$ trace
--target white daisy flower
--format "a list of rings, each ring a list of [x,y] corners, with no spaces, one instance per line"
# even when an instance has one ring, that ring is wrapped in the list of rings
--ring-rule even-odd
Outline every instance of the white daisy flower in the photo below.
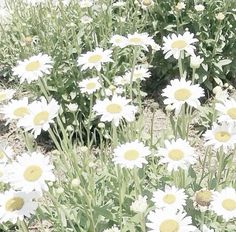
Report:
[[[110,39],[110,43],[112,43],[112,46],[117,46],[121,48],[123,48],[127,46],[128,44],[128,39],[124,36],[119,35],[115,35]]]
[[[194,7],[197,12],[201,12],[204,11],[205,7],[205,6],[201,4],[198,4],[194,6]]]
[[[160,190],[153,192],[153,196],[152,200],[155,204],[155,206],[159,209],[169,208],[171,210],[176,211],[178,210],[183,211],[183,208],[186,204],[187,195],[184,193],[184,189],[178,189],[174,186],[170,187],[171,186],[165,186],[165,190],[164,191]]]
[[[148,51],[148,48],[147,47],[152,44],[153,44],[154,40],[147,34],[149,33],[139,33],[135,32],[134,34],[128,34],[128,45],[135,46],[140,46],[144,48],[144,50]]]
[[[154,1],[152,0],[142,0],[140,1],[141,7],[142,9],[146,10],[150,8],[150,7],[154,5]]]
[[[121,95],[124,91],[124,89],[120,87],[113,86],[109,86],[111,87],[105,89],[105,92],[106,96]]]
[[[146,211],[148,207],[147,200],[147,196],[144,196],[144,197],[140,195],[139,195],[137,200],[136,200],[133,202],[132,203],[130,207],[131,210],[136,213],[145,213],[145,211]]]
[[[16,91],[12,89],[0,89],[0,104],[13,98],[14,95]]]
[[[199,98],[204,96],[204,90],[197,84],[193,85],[192,86],[191,81],[187,81],[184,79],[176,79],[171,81],[171,85],[168,85],[163,91],[162,96],[166,97],[168,98],[164,100],[164,104],[169,105],[174,109],[177,115],[180,111],[182,106],[186,103],[191,106],[197,109],[200,105],[200,101],[198,100]]]
[[[150,77],[151,75],[150,71],[145,66],[141,65],[136,65],[133,73],[132,81],[136,82],[144,80]],[[128,73],[127,71],[123,77],[128,81],[125,82],[130,83],[132,72],[133,71],[128,71]]]
[[[193,204],[194,208],[201,211],[202,212],[204,212],[208,210],[211,202],[212,200],[212,196],[214,192],[214,191],[203,188],[198,191],[196,191],[193,197]]]
[[[185,169],[185,170],[189,168],[189,166],[195,164],[197,156],[194,150],[189,144],[186,140],[183,140],[179,138],[180,139],[170,141],[166,140],[164,141],[165,147],[166,148],[160,148],[158,151],[158,156],[160,156],[160,161],[158,161],[162,164],[167,164],[167,169],[170,173],[172,171],[176,171],[180,168],[181,169]]]
[[[147,227],[149,228],[149,232],[195,232],[196,228],[196,227],[191,225],[192,221],[191,217],[189,216],[184,212],[175,212],[174,210],[168,209],[164,209],[166,210],[159,210],[151,211],[148,216],[147,219],[151,222],[146,223]]]
[[[27,115],[29,111],[28,108],[28,98],[26,97],[22,98],[24,99],[18,100],[13,100],[6,105],[5,104],[1,110],[1,112],[4,116],[2,117],[6,120],[7,120],[6,124],[13,120],[17,120],[22,118]]]
[[[5,164],[9,162],[10,159],[11,161],[12,157],[13,159],[14,153],[11,147],[3,144],[0,144],[0,164]]]
[[[213,197],[213,199],[211,203],[211,208],[218,216],[222,216],[225,221],[228,221],[232,219],[236,219],[236,191],[234,188],[230,187],[226,187],[220,192],[214,192]]]
[[[186,5],[184,2],[180,2],[176,5],[176,9],[179,10],[185,9]]]
[[[216,150],[218,150],[221,146],[226,153],[229,149],[233,149],[236,143],[236,129],[235,125],[231,123],[224,122],[220,125],[214,122],[211,130],[207,130],[203,135],[206,142],[205,144],[206,146],[211,145]]]
[[[217,20],[222,21],[225,17],[225,15],[221,12],[220,12],[215,16]]]
[[[111,228],[103,230],[103,232],[120,232],[120,231],[116,225],[112,226]]]
[[[168,35],[169,36],[163,38],[164,43],[163,47],[163,51],[165,55],[165,59],[169,59],[168,58],[173,55],[174,58],[177,59],[180,57],[181,53],[181,51],[185,51],[188,55],[194,55],[194,52],[195,46],[191,45],[199,40],[195,39],[197,38],[193,38],[194,36],[194,34],[193,34],[188,31],[187,31],[182,35],[178,35],[174,34]]]
[[[99,77],[95,77],[93,78],[85,79],[78,83],[81,91],[83,93],[92,94],[101,88],[101,84],[99,82]]]
[[[32,130],[33,131],[35,139],[41,132],[41,130],[47,131],[50,127],[49,123],[53,123],[53,119],[58,115],[59,108],[60,108],[57,102],[53,99],[48,103],[44,97],[41,97],[40,101],[35,101],[29,105],[29,114],[28,114],[23,118],[19,120],[18,125],[19,127],[23,127],[24,129],[28,131]]]
[[[44,54],[40,53],[40,54],[33,56],[28,59],[26,59],[23,61],[19,61],[16,67],[13,68],[13,75],[15,75],[19,77],[20,79],[20,83],[22,83],[26,80],[29,84],[30,83],[35,80],[37,80],[41,77],[42,77],[46,74],[50,74],[50,72],[53,66],[52,67],[53,62],[51,57],[46,54]]]
[[[34,152],[30,154],[25,153],[20,156],[18,156],[16,161],[12,163],[9,167],[9,181],[11,185],[14,189],[20,190],[26,192],[36,191],[42,193],[42,191],[48,191],[48,187],[45,181],[55,181],[55,177],[52,171],[54,168],[54,166],[50,164],[49,157],[45,156],[38,152]]]
[[[135,141],[126,143],[118,146],[118,147],[114,149],[114,155],[113,162],[116,164],[121,166],[122,167],[129,168],[131,169],[135,167],[142,168],[143,164],[147,164],[148,163],[145,157],[149,155],[151,153],[148,147],[146,147],[143,143],[136,140]]]
[[[109,122],[113,122],[115,126],[118,126],[121,119],[125,119],[129,122],[131,122],[135,120],[135,114],[137,111],[137,107],[134,106],[129,104],[131,100],[129,100],[124,97],[114,95],[111,100],[107,98],[102,101],[101,100],[97,100],[96,104],[94,105],[93,110],[95,111],[96,115],[100,115],[102,116],[100,120],[103,122],[107,121]]]
[[[236,122],[236,100],[232,98],[228,100],[226,100],[222,103],[216,103],[215,107],[221,114],[218,119],[221,122],[225,121],[230,122]]]
[[[86,54],[82,54],[78,59],[77,62],[78,66],[82,66],[81,70],[83,70],[95,68],[99,71],[101,70],[102,66],[103,63],[112,62],[111,56],[112,50],[104,50],[101,48],[97,48],[92,52],[87,52]]]
[[[79,3],[80,8],[88,8],[92,6],[93,6],[94,2],[93,0],[80,0]]]
[[[195,69],[199,68],[201,64],[204,60],[204,59],[199,56],[194,56],[196,55],[190,57],[190,66],[191,68],[195,68]]]
[[[8,222],[8,221],[13,223],[15,224],[19,219],[20,221],[24,220],[24,217],[29,217],[33,214],[34,214],[38,206],[38,205],[35,201],[38,197],[38,195],[34,192],[27,193],[19,191],[15,191],[11,190],[9,191],[4,192],[6,193],[0,193],[0,200],[1,198],[0,205],[0,221],[1,223]]]
[[[122,86],[123,86],[130,83],[129,80],[125,79],[124,76],[116,76],[115,75],[114,80],[115,85]]]
[[[82,24],[89,24],[94,20],[92,18],[86,15],[85,15],[81,17],[80,20]]]

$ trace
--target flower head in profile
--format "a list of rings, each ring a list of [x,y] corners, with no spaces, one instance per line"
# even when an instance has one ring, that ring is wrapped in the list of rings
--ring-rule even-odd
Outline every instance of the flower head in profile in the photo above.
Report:
[[[190,216],[189,216],[184,212],[177,212],[171,209],[166,209],[162,210],[158,209],[150,212],[147,217],[148,221],[146,224],[149,229],[149,232],[195,232],[196,228],[196,227],[192,225],[192,220]]]
[[[194,52],[195,46],[191,45],[199,40],[195,39],[193,34],[188,31],[187,31],[182,35],[178,35],[174,34],[168,35],[169,36],[163,38],[164,43],[163,47],[163,51],[165,55],[165,59],[167,59],[172,56],[176,59],[177,59],[181,56],[181,52],[185,52],[189,55],[194,55]]]
[[[167,169],[170,173],[172,171],[176,171],[179,169],[188,169],[190,165],[192,165],[196,163],[196,154],[194,150],[189,144],[187,141],[179,138],[180,139],[168,141],[170,140],[165,140],[164,145],[165,143],[165,147],[158,150],[158,156],[160,157],[160,161],[158,161],[162,164],[166,164],[167,165]]]
[[[232,219],[236,219],[236,190],[233,188],[231,187],[227,187],[223,189],[222,188],[221,192],[214,192],[212,199],[211,205],[211,209],[219,216],[222,216],[225,221],[228,221]]]
[[[130,83],[131,79],[132,76],[132,81],[136,82],[144,80],[150,77],[151,75],[150,71],[145,66],[141,65],[136,65],[132,73],[132,70],[125,73],[126,74],[122,77],[127,81],[125,82]]]
[[[121,166],[122,167],[129,168],[131,169],[136,167],[141,168],[142,168],[143,164],[147,164],[146,156],[150,155],[150,151],[148,147],[146,147],[143,143],[136,140],[137,141],[130,142],[120,145],[116,148],[114,150],[114,155],[113,162],[116,164]]]
[[[204,60],[204,59],[199,56],[196,56],[194,55],[190,57],[190,67],[195,69],[199,68],[201,64]]]
[[[195,192],[194,196],[193,197],[193,202],[194,208],[201,211],[202,212],[204,212],[209,209],[212,200],[212,196],[214,191],[203,188]]]
[[[213,125],[211,129],[206,131],[203,135],[206,142],[205,144],[206,146],[210,145],[211,146],[216,150],[222,147],[222,149],[226,152],[231,149],[233,149],[236,143],[236,127],[234,123],[230,123],[224,122],[221,124],[213,123]]]
[[[90,51],[80,56],[77,61],[78,66],[82,66],[81,70],[91,69],[94,68],[98,70],[99,72],[102,68],[102,64],[110,62],[114,62],[113,61],[111,58],[112,50],[103,50],[102,48],[98,48],[98,47],[92,52],[90,52]]]
[[[1,198],[0,205],[0,221],[1,223],[6,222],[12,222],[14,225],[17,221],[18,220],[23,221],[25,217],[29,217],[34,214],[38,206],[38,203],[34,200],[37,200],[38,196],[39,195],[34,192],[27,193],[20,191],[15,191],[11,190],[0,194],[0,200]]]
[[[13,120],[17,120],[22,118],[27,115],[29,111],[28,108],[28,98],[26,97],[22,98],[24,99],[18,100],[11,100],[6,106],[5,104],[1,110],[1,112],[4,116],[2,117],[6,120],[7,120],[6,124]]]
[[[22,60],[24,61],[19,61],[16,67],[13,68],[13,75],[18,76],[20,79],[20,83],[22,83],[26,80],[29,84],[30,83],[35,80],[37,80],[47,74],[50,74],[50,72],[53,66],[52,67],[53,62],[51,57],[46,54],[44,54],[40,53],[40,54],[33,56],[28,59]]]
[[[130,101],[124,97],[113,95],[112,99],[107,98],[103,100],[97,100],[96,104],[94,105],[93,110],[95,111],[96,115],[101,115],[101,121],[104,122],[108,121],[109,122],[113,122],[115,126],[119,125],[121,119],[125,119],[129,122],[131,122],[135,120],[135,114],[137,110],[138,109],[134,106],[130,104],[129,105]]]
[[[40,134],[42,130],[47,131],[50,127],[50,123],[53,123],[53,119],[58,115],[59,108],[60,108],[57,102],[53,99],[48,103],[44,97],[41,97],[40,101],[35,101],[29,105],[29,112],[24,118],[20,119],[17,125],[20,127],[22,127],[27,131],[31,131],[31,129],[33,133],[35,138]]]
[[[117,35],[113,35],[111,39],[110,40],[110,44],[111,42],[113,46],[117,46],[121,48],[123,48],[127,46],[128,44],[128,40],[125,36]]]
[[[182,211],[184,206],[186,205],[186,202],[187,196],[184,192],[184,189],[178,189],[174,186],[170,187],[171,186],[165,186],[165,190],[164,191],[160,190],[153,192],[153,196],[152,200],[155,204],[156,207],[160,209],[168,208],[172,210],[178,210]]]
[[[154,1],[152,0],[140,0],[140,4],[142,9],[147,10],[151,8],[154,4]]]
[[[83,93],[92,94],[101,88],[101,85],[99,81],[99,77],[93,77],[95,78],[91,78],[85,79],[78,83],[81,91]]]
[[[93,6],[94,2],[93,0],[80,0],[79,3],[80,8],[84,9],[82,8],[88,8]]]
[[[147,47],[152,45],[154,41],[153,38],[148,35],[148,33],[139,33],[135,32],[134,34],[128,34],[128,45],[133,46],[139,46],[143,48],[144,50],[148,51],[148,48]]]
[[[138,200],[137,198],[134,202],[133,201],[130,207],[131,210],[136,213],[145,213],[146,209],[147,211],[148,206],[147,202],[147,198],[145,195],[144,197],[140,195],[138,196]]]
[[[226,100],[222,103],[216,103],[216,107],[215,105],[216,110],[220,112],[220,116],[218,118],[219,121],[221,122],[225,121],[235,123],[236,121],[236,100],[232,98]]]
[[[30,154],[25,153],[17,157],[17,160],[10,164],[9,169],[9,181],[11,185],[14,189],[20,190],[26,192],[36,191],[41,193],[43,191],[48,191],[48,187],[45,181],[55,181],[55,177],[52,171],[55,168],[50,164],[49,157],[45,156],[38,152],[34,152]]]
[[[9,100],[12,99],[16,91],[12,89],[0,89],[0,104],[4,103]]]
[[[177,114],[180,112],[182,106],[186,103],[191,106],[197,109],[200,105],[199,97],[200,98],[204,96],[204,90],[197,84],[193,85],[192,86],[191,81],[187,81],[184,79],[176,79],[171,81],[171,84],[166,87],[163,91],[162,96],[166,97],[167,98],[163,101],[166,105],[170,105],[171,108],[174,109]]]

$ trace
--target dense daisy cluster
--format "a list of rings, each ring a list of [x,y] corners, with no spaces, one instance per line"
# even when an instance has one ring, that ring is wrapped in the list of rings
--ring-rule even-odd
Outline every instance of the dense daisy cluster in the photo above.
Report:
[[[220,0],[216,8],[214,17],[206,14],[207,8],[214,8],[206,1],[198,1],[194,4],[184,0],[172,2],[168,1],[138,0],[133,1],[79,0],[18,0],[0,2],[0,33],[2,40],[0,49],[8,61],[2,60],[0,66],[0,75],[11,76],[12,82],[0,86],[0,117],[6,127],[13,128],[25,142],[21,153],[8,141],[0,141],[0,231],[10,231],[12,227],[27,232],[32,224],[40,225],[42,231],[127,232],[235,232],[236,208],[235,157],[236,139],[236,100],[232,93],[234,87],[222,81],[219,75],[231,72],[224,67],[233,61],[223,56],[223,50],[228,38],[233,38],[231,33],[224,37],[223,28],[228,34],[231,20],[224,20],[236,15],[231,12],[226,13],[227,4]],[[141,85],[154,79],[153,85],[160,101],[164,103],[167,123],[156,134],[154,126],[158,111],[154,104],[147,107]],[[216,20],[218,27],[214,33],[214,39],[208,38],[208,24],[213,26]],[[207,25],[200,27],[205,18],[210,21]],[[50,149],[42,146],[49,139]],[[9,35],[7,27],[12,28],[14,36]],[[206,86],[216,95],[211,98]],[[149,109],[151,113],[151,126],[147,115]],[[176,23],[167,25],[168,20],[174,19]],[[4,42],[10,43],[8,47],[4,46]],[[169,12],[163,11],[164,5]],[[167,87],[163,87],[162,83],[167,83]],[[49,228],[42,223],[49,223]]]

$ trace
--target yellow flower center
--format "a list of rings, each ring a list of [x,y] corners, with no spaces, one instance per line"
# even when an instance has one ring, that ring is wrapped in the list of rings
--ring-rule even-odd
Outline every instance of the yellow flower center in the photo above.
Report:
[[[184,154],[181,150],[177,149],[172,149],[174,150],[169,151],[168,156],[169,158],[175,161],[177,161],[181,160],[184,156]]]
[[[236,210],[236,201],[232,199],[225,199],[222,203],[223,208],[229,211],[233,211]]]
[[[86,87],[88,90],[94,89],[96,86],[97,85],[93,82],[91,82],[87,84]]]
[[[230,108],[227,112],[227,113],[231,118],[236,120],[236,107],[232,108]]]
[[[40,113],[36,114],[33,120],[33,123],[36,125],[41,125],[47,121],[49,116],[49,113],[46,111],[41,111],[43,112],[38,112]]]
[[[2,92],[1,94],[0,92],[0,101],[4,101],[6,98],[6,94]]]
[[[229,141],[230,137],[231,137],[229,133],[225,131],[219,131],[217,132],[216,132],[214,136],[217,141],[221,142],[225,142]]]
[[[0,179],[2,177],[4,173],[0,170]]]
[[[0,159],[2,159],[6,156],[5,152],[1,149],[0,150]]]
[[[212,198],[212,194],[211,191],[207,190],[201,190],[197,192],[196,193],[196,198],[195,196],[196,202],[196,203],[202,206],[209,206]]]
[[[141,79],[142,75],[143,74],[139,72],[135,72],[133,75],[133,78],[134,80]]]
[[[175,99],[179,101],[184,101],[188,99],[191,95],[191,93],[188,89],[182,88],[177,90],[176,90],[174,94]]]
[[[118,43],[122,42],[122,39],[121,38],[117,38],[116,37],[115,42]]]
[[[171,48],[176,49],[184,49],[187,45],[187,43],[183,40],[180,39],[175,41],[171,44]]]
[[[129,41],[131,43],[138,44],[142,42],[141,38],[137,37],[132,37],[134,38],[130,38]]]
[[[127,160],[131,161],[136,160],[139,156],[139,152],[136,150],[132,149],[127,151],[124,153],[124,158]]]
[[[28,112],[28,111],[27,107],[20,107],[16,109],[15,109],[13,113],[15,116],[20,117],[24,117]]]
[[[170,219],[168,220],[166,220],[161,223],[159,228],[160,232],[178,232],[179,230],[179,226],[178,222],[174,221],[176,220]]]
[[[38,70],[40,66],[40,62],[38,61],[33,61],[29,63],[26,65],[26,71],[32,72]]]
[[[143,5],[148,6],[152,4],[152,1],[150,0],[143,0],[142,4],[143,2]]]
[[[101,61],[102,60],[102,56],[97,54],[93,55],[91,55],[88,60],[89,63],[96,63]]]
[[[7,211],[12,212],[22,209],[22,208],[24,204],[24,200],[20,197],[14,197],[10,199],[6,202],[5,206],[5,210]]]
[[[122,111],[122,107],[118,104],[114,103],[112,103],[106,107],[106,109],[109,113],[116,114],[121,112]]]
[[[176,197],[172,194],[167,194],[163,197],[163,201],[168,204],[171,204],[175,202],[176,201]]]
[[[42,175],[42,171],[41,167],[40,167],[36,165],[33,165],[29,166],[25,169],[24,174],[23,174],[25,179],[28,181],[32,182],[38,180]]]

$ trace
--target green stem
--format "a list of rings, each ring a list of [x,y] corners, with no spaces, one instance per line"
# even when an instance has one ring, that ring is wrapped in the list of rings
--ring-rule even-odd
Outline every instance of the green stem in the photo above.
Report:
[[[182,57],[182,52],[181,50],[180,55],[178,59],[178,66],[179,70],[180,78],[183,78],[183,70]]]
[[[28,227],[25,222],[24,220],[22,221],[18,221],[18,225],[22,232],[29,232]]]
[[[142,232],[146,232],[145,218],[145,216],[143,212],[142,214],[140,214],[141,219],[140,220],[140,221]]]
[[[219,153],[219,164],[218,168],[217,177],[216,190],[220,184],[221,179],[222,175],[222,171],[224,159],[223,154],[224,156],[223,147],[221,147]]]
[[[135,67],[138,54],[138,48],[135,47],[134,52],[132,66],[131,72],[130,83],[130,98],[132,101],[133,95],[132,97],[133,91],[133,78]]]

